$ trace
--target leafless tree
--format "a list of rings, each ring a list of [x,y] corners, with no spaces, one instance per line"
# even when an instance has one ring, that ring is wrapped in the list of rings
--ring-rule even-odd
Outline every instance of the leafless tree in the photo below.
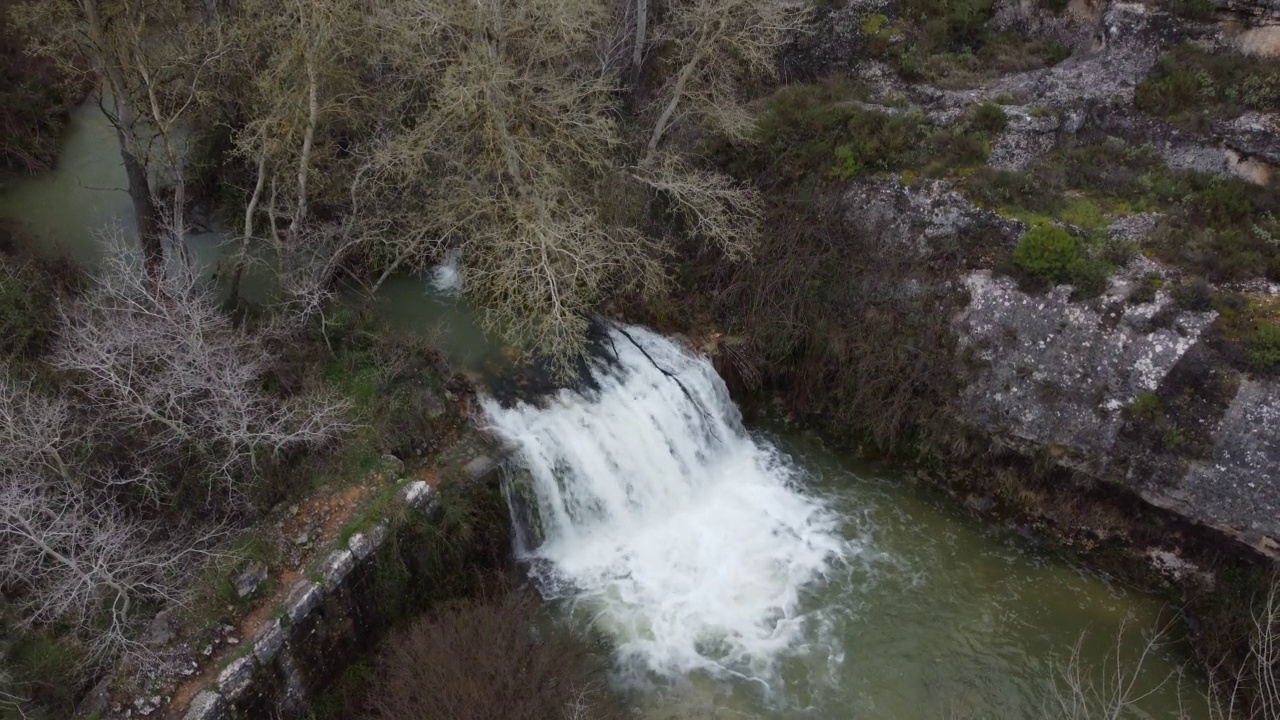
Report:
[[[78,60],[87,59],[100,83],[99,104],[116,129],[147,270],[157,274],[163,261],[165,229],[180,233],[185,227],[185,152],[180,135],[193,110],[203,103],[201,76],[221,53],[219,28],[200,12],[204,4],[177,0],[75,0],[68,2],[24,3],[17,16],[39,51],[63,64],[68,71],[79,72]],[[167,184],[172,190],[172,204],[166,214],[156,192],[156,183]]]
[[[1226,667],[1224,663],[1210,670],[1214,716],[1210,720],[1231,720],[1235,718],[1260,718],[1265,720],[1280,717],[1280,574],[1272,579],[1267,592],[1252,612],[1253,626],[1251,630],[1249,646],[1243,664],[1235,668]]]
[[[0,583],[18,609],[20,623],[29,626],[57,623],[72,628],[87,644],[90,662],[99,662],[126,653],[143,654],[142,646],[135,640],[138,617],[133,610],[142,600],[180,603],[190,576],[221,533],[209,530],[190,537],[177,538],[154,532],[138,521],[128,518],[117,505],[92,496],[82,486],[21,472],[6,472],[0,480]]]
[[[484,323],[520,345],[567,365],[584,347],[587,318],[596,302],[622,287],[653,288],[662,283],[661,247],[631,225],[613,222],[614,206],[628,199],[604,194],[622,175],[614,80],[600,72],[592,50],[611,16],[603,3],[574,0],[495,1],[385,0],[376,19],[389,76],[402,79],[404,97],[425,99],[405,107],[412,126],[386,135],[370,155],[376,167],[370,186],[408,202],[392,212],[398,232],[377,234],[378,252],[393,264],[411,267],[442,258],[447,248],[458,247],[468,277],[466,293],[478,301]]]
[[[359,80],[367,17],[359,3],[337,0],[245,0],[236,4],[229,21],[231,40],[239,72],[247,76],[245,96],[237,99],[248,120],[236,136],[236,150],[254,171],[254,185],[248,192],[240,241],[231,275],[232,297],[236,298],[248,251],[254,241],[264,239],[279,251],[281,242],[295,246],[310,240],[307,225],[317,198],[332,201],[343,192],[342,182],[329,180],[359,174],[335,156],[336,131],[361,123],[363,89]],[[265,218],[265,230],[257,230]]]
[[[139,442],[139,458],[199,458],[190,471],[201,479],[209,507],[238,503],[252,484],[257,462],[262,453],[276,453],[295,447],[322,445],[334,439],[346,427],[344,402],[309,396],[285,403],[266,395],[260,383],[269,359],[257,338],[237,327],[216,307],[215,300],[184,264],[171,263],[156,287],[138,271],[129,254],[118,249],[107,253],[104,267],[89,294],[68,308],[50,363],[69,374],[82,402],[98,421],[99,428],[121,432]],[[177,488],[169,484],[186,481],[160,473],[145,473],[136,478],[153,497],[169,498]]]
[[[661,92],[657,94],[650,112],[653,120],[647,144],[649,154],[657,151],[674,125],[684,117],[733,138],[747,138],[753,125],[752,116],[743,103],[743,83],[753,78],[774,76],[778,49],[793,35],[802,30],[809,14],[809,4],[787,0],[673,0],[667,5],[664,22],[655,28],[651,42],[662,45],[663,62],[673,68]]]

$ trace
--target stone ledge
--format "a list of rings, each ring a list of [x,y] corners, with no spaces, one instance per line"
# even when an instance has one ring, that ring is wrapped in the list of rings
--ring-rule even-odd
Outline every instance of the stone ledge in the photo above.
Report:
[[[228,720],[232,718],[258,718],[265,706],[292,716],[304,711],[316,678],[307,678],[308,657],[332,653],[330,646],[317,644],[332,628],[323,627],[326,623],[349,624],[353,609],[353,578],[367,576],[369,568],[393,531],[392,521],[385,518],[371,527],[352,534],[345,544],[334,549],[322,560],[311,577],[298,580],[285,596],[281,616],[268,620],[253,636],[250,652],[226,665],[206,689],[202,689],[181,715],[170,712],[169,716],[183,720]],[[400,501],[417,512],[428,513],[436,506],[435,492],[425,481],[412,481],[395,491]],[[315,611],[326,603],[336,601],[338,609],[314,622]],[[493,473],[498,464],[485,461],[486,472]],[[301,627],[309,628],[306,633],[298,633]],[[317,633],[316,621],[322,625]]]
[[[183,720],[219,720],[225,716],[226,704],[222,696],[212,690],[206,690],[199,693],[191,703],[187,711],[183,716]]]

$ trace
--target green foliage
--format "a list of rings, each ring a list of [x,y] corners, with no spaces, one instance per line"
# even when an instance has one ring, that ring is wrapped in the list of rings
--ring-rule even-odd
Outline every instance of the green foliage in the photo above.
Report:
[[[1169,0],[1168,5],[1169,11],[1176,16],[1191,20],[1206,21],[1213,19],[1217,6],[1213,0]]]
[[[1280,187],[1255,185],[1244,180],[1169,170],[1151,148],[1131,146],[1111,137],[1100,141],[1066,143],[1028,172],[1003,172],[981,167],[963,180],[962,189],[978,204],[1021,219],[1046,218],[1069,223],[1093,232],[1106,228],[1112,215],[1138,211],[1154,211],[1166,214],[1166,220],[1154,237],[1153,250],[1158,257],[1214,281],[1233,281],[1253,277],[1280,278]]]
[[[1247,355],[1251,366],[1255,369],[1261,371],[1270,371],[1280,369],[1280,323],[1260,322],[1247,342]]]
[[[1135,105],[1145,112],[1169,119],[1185,127],[1204,131],[1211,121],[1233,117],[1245,111],[1280,112],[1280,59],[1268,59],[1238,54],[1211,54],[1196,44],[1189,42],[1175,47],[1162,55],[1153,71],[1136,88]]]
[[[1015,249],[1013,259],[1018,268],[1032,280],[1042,285],[1049,285],[1068,281],[1071,267],[1082,258],[1079,239],[1059,227],[1051,225],[1039,225],[1028,230]]]
[[[900,27],[896,30],[904,36],[902,43],[871,42],[866,49],[870,55],[883,57],[894,65],[904,79],[913,82],[926,81],[945,88],[972,87],[992,76],[1050,66],[1066,58],[1070,52],[1063,44],[1051,39],[1030,38],[1018,33],[994,32],[990,26],[993,9],[992,0],[906,0],[901,7]],[[876,39],[883,37],[885,31],[877,26]]]
[[[1157,420],[1164,414],[1163,403],[1157,394],[1153,392],[1141,392],[1135,397],[1128,407],[1129,414],[1136,419],[1149,423]]]
[[[1137,303],[1150,303],[1154,301],[1157,293],[1164,285],[1165,281],[1158,273],[1148,273],[1129,294],[1128,298],[1130,302]]]
[[[887,111],[862,105],[863,89],[840,80],[783,88],[770,99],[758,122],[758,143],[744,147],[733,147],[728,162],[738,177],[752,177],[765,186],[802,186],[811,190],[829,180],[846,180],[863,175],[884,172],[908,171],[934,177],[951,175],[961,170],[981,166],[988,156],[991,138],[1008,124],[1004,110],[992,102],[980,105],[950,128],[934,125],[919,111]]]
[[[988,101],[975,106],[969,113],[969,126],[989,137],[1000,133],[1008,127],[1008,116],[1000,105],[992,101]]]
[[[10,9],[18,3],[14,0],[0,0],[0,139],[0,171],[38,172],[49,169],[54,164],[62,131],[74,103],[88,88],[66,76],[50,58],[28,54],[26,45],[8,16]]]

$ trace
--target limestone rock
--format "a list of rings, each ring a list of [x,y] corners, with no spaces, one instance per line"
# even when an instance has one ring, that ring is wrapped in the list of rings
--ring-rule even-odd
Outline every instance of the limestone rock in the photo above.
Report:
[[[1065,447],[1090,457],[1105,458],[1115,443],[1123,420],[1121,412],[1138,393],[1153,391],[1214,318],[1214,313],[1182,313],[1170,324],[1153,325],[1151,318],[1172,302],[1165,290],[1158,293],[1156,302],[1133,305],[1124,301],[1135,283],[1152,270],[1149,261],[1138,261],[1126,272],[1112,279],[1108,293],[1089,303],[1070,302],[1070,288],[1064,285],[1038,298],[1020,291],[1011,279],[993,277],[989,271],[972,272],[965,280],[972,302],[956,321],[962,347],[968,348],[979,365],[962,393],[961,406],[972,422],[995,433],[1040,444]]]
[[[208,690],[201,692],[194,698],[183,716],[183,720],[221,720],[225,715],[226,705],[224,700],[218,693]]]
[[[292,623],[297,625],[313,610],[320,605],[323,595],[321,588],[315,583],[309,580],[299,580],[291,590],[286,601],[286,613]]]
[[[251,685],[255,669],[255,657],[251,654],[233,661],[224,668],[217,678],[218,689],[223,697],[229,702],[233,703],[243,696]]]

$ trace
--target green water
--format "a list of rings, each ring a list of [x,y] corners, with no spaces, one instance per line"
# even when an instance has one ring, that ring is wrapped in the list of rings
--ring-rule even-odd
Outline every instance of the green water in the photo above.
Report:
[[[1120,588],[1036,548],[1012,528],[988,526],[932,489],[922,487],[892,468],[866,465],[823,449],[820,444],[795,432],[767,434],[809,471],[812,492],[829,498],[846,518],[845,536],[862,544],[862,553],[807,596],[803,611],[821,619],[805,648],[783,662],[776,681],[767,690],[756,683],[722,683],[703,678],[650,690],[644,710],[645,718],[852,718],[910,720],[1069,718],[1052,704],[1077,642],[1080,646],[1079,674],[1103,689],[1118,666],[1132,676],[1150,633],[1173,617],[1164,601]],[[1207,718],[1203,678],[1189,666],[1189,648],[1173,633],[1141,663],[1133,696],[1145,696],[1120,718]]]
[[[1043,712],[1063,664],[1078,641],[1085,676],[1102,683],[1116,667],[1132,669],[1146,633],[1158,625],[1165,608],[1161,601],[1119,588],[1036,549],[1015,531],[986,525],[891,468],[870,467],[825,450],[799,434],[784,432],[770,435],[808,470],[810,491],[828,498],[846,519],[845,534],[860,543],[862,552],[807,595],[804,610],[816,618],[806,645],[782,661],[777,678],[768,686],[691,677],[675,683],[657,683],[637,700],[637,711],[645,718],[824,718],[927,719],[1063,717],[1060,713]],[[21,221],[48,247],[62,246],[78,259],[90,261],[100,252],[97,237],[114,226],[129,234],[132,218],[114,132],[91,104],[74,113],[57,170],[40,177],[8,180],[0,190],[0,216]],[[477,370],[500,359],[463,304],[433,290],[425,278],[395,278],[382,287],[375,306],[394,328],[435,336],[460,366]],[[1148,656],[1135,693],[1145,696],[1125,718],[1207,717],[1199,695],[1204,681],[1188,667],[1188,648],[1172,641]],[[211,266],[224,251],[218,235],[192,237],[192,252]]]

